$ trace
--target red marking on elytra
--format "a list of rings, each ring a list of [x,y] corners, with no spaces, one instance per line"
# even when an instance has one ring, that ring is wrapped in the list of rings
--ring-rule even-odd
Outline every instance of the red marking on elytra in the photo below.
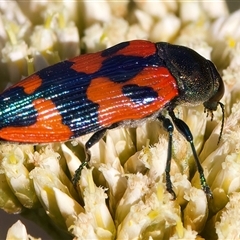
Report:
[[[105,77],[101,77],[93,79],[90,85],[87,90],[88,99],[98,104],[99,104],[98,115],[98,120],[101,125],[106,127],[111,125],[114,123],[127,120],[136,120],[144,118],[149,116],[149,113],[153,113],[161,109],[170,101],[179,94],[176,80],[175,79],[166,68],[162,67],[146,67],[135,77],[124,83],[116,83]],[[134,103],[131,99],[127,97],[122,94],[122,86],[131,84],[135,84],[139,86],[145,86],[152,87],[154,91],[158,92],[158,98],[151,103],[146,105],[142,104],[138,104]]]
[[[18,86],[23,87],[25,93],[28,94],[33,94],[42,84],[42,79],[37,75],[34,74],[25,79],[19,82],[12,87],[14,87]]]
[[[69,61],[74,62],[74,64],[70,67],[73,69],[78,72],[82,72],[88,74],[92,74],[96,72],[101,68],[103,60],[106,59],[101,56],[101,52],[96,53],[86,54],[74,58]]]
[[[62,124],[62,118],[56,107],[52,101],[43,99],[38,99],[32,102],[37,112],[37,122],[33,125],[22,127],[7,127],[0,129],[0,138],[10,140],[8,141],[21,142],[33,143],[50,142],[56,142],[65,141],[71,139],[72,133],[68,126]]]
[[[136,56],[141,57],[147,57],[152,55],[156,53],[156,46],[155,44],[148,41],[140,40],[133,40],[135,41],[130,41],[128,46],[127,46],[120,50],[115,54],[114,55]]]
[[[83,72],[87,74],[92,74],[96,72],[101,68],[102,64],[102,62],[107,58],[101,56],[102,52],[96,52],[98,53],[83,54],[85,55],[78,56],[68,61],[74,62],[73,66],[71,66],[71,68],[78,72]],[[128,46],[127,46],[113,54],[112,55],[112,56],[119,55],[131,56],[146,57],[150,56],[156,53],[156,48],[155,44],[147,41],[141,40],[138,40],[134,41],[130,41]]]

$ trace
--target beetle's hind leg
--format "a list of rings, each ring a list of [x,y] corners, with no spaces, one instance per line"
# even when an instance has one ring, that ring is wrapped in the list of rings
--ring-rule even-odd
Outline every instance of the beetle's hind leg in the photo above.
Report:
[[[81,174],[81,172],[86,165],[88,168],[88,164],[91,158],[91,154],[89,150],[89,149],[101,139],[102,139],[106,132],[107,128],[105,128],[101,130],[94,133],[86,143],[85,146],[85,159],[75,172],[74,177],[73,175],[72,181],[74,185],[75,186],[76,186],[80,178]]]

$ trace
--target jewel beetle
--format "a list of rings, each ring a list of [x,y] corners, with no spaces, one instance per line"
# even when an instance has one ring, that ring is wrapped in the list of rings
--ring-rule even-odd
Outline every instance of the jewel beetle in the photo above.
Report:
[[[222,109],[224,120],[224,106],[220,101],[224,93],[224,84],[214,64],[191,49],[183,46],[174,45],[164,42],[154,43],[143,40],[135,40],[120,43],[112,47],[96,53],[85,54],[56,64],[39,71],[5,90],[0,96],[0,141],[27,143],[45,143],[66,141],[90,133],[94,133],[85,144],[86,159],[76,172],[73,180],[76,185],[82,168],[87,165],[90,159],[89,149],[104,136],[106,130],[121,126],[128,126],[133,127],[142,123],[143,119],[157,119],[163,123],[163,127],[168,131],[169,139],[168,154],[166,168],[166,180],[167,190],[175,197],[170,178],[170,167],[172,155],[172,143],[173,123],[176,128],[190,144],[200,176],[201,185],[206,194],[211,197],[211,191],[207,183],[193,143],[193,138],[190,130],[185,122],[175,116],[174,109],[177,105],[194,105],[203,104],[206,110],[211,113],[220,105]],[[167,111],[170,117],[166,117],[162,112]]]

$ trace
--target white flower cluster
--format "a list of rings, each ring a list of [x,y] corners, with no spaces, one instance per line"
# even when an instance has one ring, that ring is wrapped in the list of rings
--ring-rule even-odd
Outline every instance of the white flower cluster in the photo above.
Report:
[[[191,107],[177,107],[175,113],[187,123],[194,137],[194,144],[200,156],[208,183],[213,193],[213,199],[207,200],[199,182],[199,174],[195,172],[195,165],[190,146],[178,132],[174,132],[173,155],[171,170],[171,178],[177,198],[174,202],[166,189],[165,176],[168,142],[168,136],[158,122],[145,122],[135,129],[126,129],[122,128],[108,131],[105,137],[91,148],[91,169],[83,169],[78,188],[74,188],[71,179],[75,171],[85,158],[83,147],[90,135],[80,137],[71,142],[42,145],[24,145],[0,143],[0,208],[9,213],[20,213],[27,209],[35,215],[40,212],[38,219],[44,227],[49,221],[57,227],[52,229],[52,234],[60,238],[67,236],[76,239],[240,239],[239,227],[240,217],[239,211],[240,169],[239,151],[240,127],[240,41],[239,21],[240,11],[229,14],[224,1],[203,2],[199,1],[102,1],[0,1],[0,32],[1,60],[0,64],[1,90],[35,71],[64,59],[79,55],[80,48],[87,52],[95,52],[124,41],[135,39],[147,39],[155,42],[166,41],[190,47],[215,63],[221,73],[225,86],[225,94],[222,101],[225,105],[225,122],[221,142],[217,145],[220,132],[222,114],[220,109],[215,113],[213,121],[207,121],[203,106]],[[35,239],[28,235],[24,225],[18,222],[9,229],[6,239]]]

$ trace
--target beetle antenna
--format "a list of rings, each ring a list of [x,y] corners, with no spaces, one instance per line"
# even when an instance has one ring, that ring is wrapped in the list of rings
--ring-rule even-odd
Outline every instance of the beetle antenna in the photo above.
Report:
[[[220,102],[217,103],[220,105],[220,106],[222,110],[222,121],[220,133],[217,145],[218,145],[222,137],[222,134],[224,125],[225,113],[224,108],[224,104]]]

